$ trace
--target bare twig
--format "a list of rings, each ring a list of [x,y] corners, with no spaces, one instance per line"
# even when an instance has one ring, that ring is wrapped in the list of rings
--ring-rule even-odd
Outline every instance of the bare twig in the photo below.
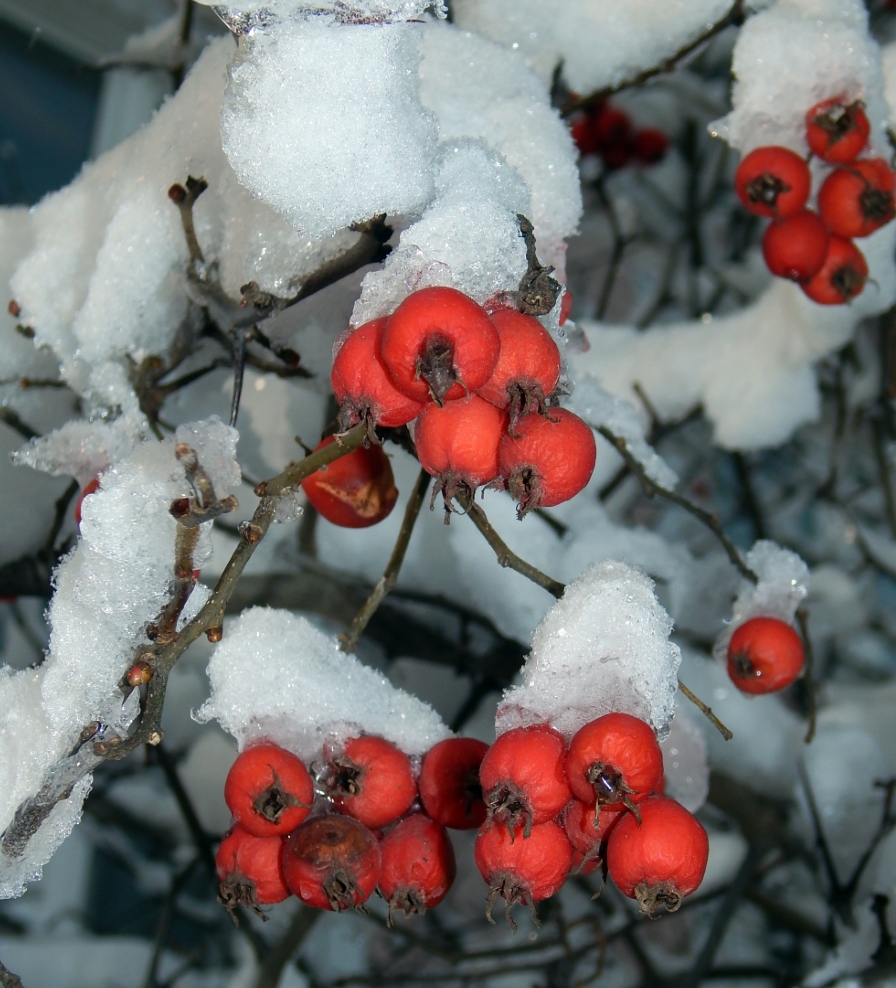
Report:
[[[806,695],[808,706],[808,726],[804,741],[808,745],[814,738],[816,730],[816,716],[817,712],[816,691],[814,676],[814,654],[808,630],[808,611],[804,609],[797,609],[796,614],[804,644],[805,664],[805,674],[804,678]]]
[[[0,985],[3,988],[24,988],[22,981],[19,977],[11,972],[0,962]]]
[[[15,431],[26,440],[30,440],[38,437],[40,433],[24,422],[18,414],[11,407],[0,407],[0,420]]]
[[[196,234],[193,216],[193,207],[196,201],[208,187],[208,183],[201,177],[197,179],[192,176],[188,176],[184,187],[177,183],[171,186],[168,192],[169,197],[179,209],[183,230],[189,253],[191,273],[197,275],[200,266],[204,264],[204,256]]]
[[[733,739],[733,734],[719,719],[713,712],[712,709],[701,700],[679,679],[678,684],[680,690],[710,721],[727,741]]]

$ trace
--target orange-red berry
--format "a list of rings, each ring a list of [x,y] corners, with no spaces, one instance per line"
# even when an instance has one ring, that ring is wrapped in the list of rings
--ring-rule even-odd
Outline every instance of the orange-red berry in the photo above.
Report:
[[[896,176],[883,158],[875,158],[856,162],[834,170],[825,180],[819,192],[818,201],[820,217],[833,233],[845,238],[867,236],[891,221],[896,213],[894,194],[896,190]]]
[[[264,837],[287,834],[308,817],[314,797],[314,784],[305,766],[297,756],[274,744],[264,743],[247,748],[237,757],[226,778],[224,790],[225,801],[237,822],[247,831],[255,836]]]
[[[360,447],[334,461],[302,480],[302,488],[314,508],[328,521],[341,527],[354,528],[371,527],[389,516],[399,496],[390,462],[380,446],[373,445],[368,447]],[[336,439],[331,435],[318,444],[315,451],[332,444]]]
[[[822,267],[810,281],[801,285],[802,290],[807,296],[818,304],[829,305],[848,303],[863,291],[868,278],[869,269],[865,257],[851,240],[832,234],[829,238],[828,252]]]
[[[750,212],[771,218],[783,218],[798,212],[805,206],[811,188],[811,178],[807,162],[794,152],[782,146],[764,146],[756,149],[745,156],[735,174],[735,190],[742,203]]]
[[[860,101],[848,104],[840,98],[834,98],[818,103],[809,110],[806,116],[806,136],[811,151],[828,162],[839,164],[852,162],[866,146],[870,130],[870,124]]]
[[[453,883],[456,873],[456,864],[453,848],[444,827],[421,813],[413,813],[390,830],[381,843],[382,863],[379,885],[380,892],[388,904],[390,920],[394,912],[401,911],[407,916],[423,913],[442,901]]]
[[[808,282],[821,270],[827,255],[829,244],[829,232],[819,216],[810,210],[803,210],[785,219],[773,221],[766,230],[762,242],[762,249],[765,262],[772,274],[801,283]]]
[[[444,826],[454,829],[476,829],[485,821],[487,811],[483,799],[479,773],[481,763],[488,749],[488,744],[473,738],[448,738],[436,744],[423,758],[418,784],[421,801],[426,812],[431,818]]]
[[[223,839],[216,854],[216,867],[220,882],[219,901],[232,911],[241,903],[257,912],[259,906],[281,902],[289,896],[290,892],[286,885],[281,863],[283,840],[280,836],[264,837],[254,836],[237,823]]]
[[[752,694],[761,694],[778,691],[789,685],[799,676],[804,664],[804,648],[802,640],[793,627],[785,622],[772,617],[757,617],[744,622],[734,632],[728,646],[727,668],[731,680],[741,691]]]

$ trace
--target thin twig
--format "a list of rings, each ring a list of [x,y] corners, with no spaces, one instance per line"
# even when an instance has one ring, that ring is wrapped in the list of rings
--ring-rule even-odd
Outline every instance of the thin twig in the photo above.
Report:
[[[713,712],[711,708],[696,696],[679,678],[678,682],[678,686],[680,690],[710,721],[727,741],[733,739],[733,734],[719,719]]]
[[[804,645],[805,663],[804,661],[805,674],[804,679],[806,695],[808,706],[808,724],[807,731],[803,743],[810,744],[814,738],[816,730],[817,703],[816,698],[816,690],[814,676],[814,653],[808,629],[808,611],[804,609],[797,609],[796,615]]]

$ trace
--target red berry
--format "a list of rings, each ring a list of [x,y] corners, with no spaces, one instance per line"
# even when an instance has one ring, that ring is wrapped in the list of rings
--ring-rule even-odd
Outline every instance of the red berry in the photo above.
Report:
[[[865,147],[870,131],[870,124],[859,100],[847,105],[840,97],[817,103],[806,115],[806,136],[811,151],[828,162],[840,164],[852,162]]]
[[[533,826],[548,822],[559,813],[571,798],[564,766],[566,749],[564,737],[547,725],[513,729],[499,736],[485,756],[480,767],[480,779],[485,802],[488,809],[489,826],[496,822],[506,823],[512,839],[518,829],[522,828],[524,838],[528,838]]]
[[[291,893],[286,883],[281,864],[283,840],[280,836],[262,837],[254,836],[237,824],[224,837],[217,852],[216,865],[220,883],[219,901],[232,911],[241,903],[256,911],[260,905],[273,904],[285,900]]]
[[[453,848],[444,827],[420,813],[414,813],[397,824],[381,842],[382,866],[378,889],[389,905],[389,918],[399,909],[407,916],[423,913],[443,900],[453,882],[457,871]]]
[[[569,318],[572,308],[574,299],[573,295],[567,287],[561,301],[561,305],[559,317],[559,325],[563,327]]]
[[[617,143],[608,144],[602,147],[600,153],[603,161],[607,168],[614,170],[620,169],[629,164],[633,156],[633,146],[630,140],[627,140]]]
[[[896,186],[896,177],[883,158],[855,162],[846,167],[835,169],[822,184],[818,197],[819,210],[822,219],[833,233],[846,238],[867,236],[892,220],[896,212],[894,201],[894,190]]]
[[[829,239],[828,253],[821,269],[811,280],[801,286],[804,293],[816,303],[828,305],[847,303],[863,291],[868,275],[868,267],[864,256],[852,241],[832,234]]]
[[[608,149],[615,147],[626,147],[630,146],[632,134],[631,120],[628,114],[614,107],[605,107],[594,119],[593,125],[594,140],[598,148],[605,157]]]
[[[377,524],[391,514],[398,496],[390,461],[380,446],[360,447],[334,461],[302,480],[302,488],[314,508],[327,520],[342,527],[363,528]],[[316,451],[336,441],[331,435],[318,444]]]
[[[287,834],[308,817],[314,797],[314,784],[302,761],[290,752],[271,743],[263,743],[245,749],[234,762],[225,781],[224,798],[236,821],[248,832],[260,838]]]
[[[598,153],[598,143],[593,124],[593,119],[590,115],[584,114],[575,119],[571,125],[571,135],[582,157]]]
[[[735,174],[735,191],[743,204],[751,213],[772,218],[784,218],[798,212],[804,207],[810,192],[811,178],[807,162],[794,152],[782,146],[759,147],[748,154],[741,162]]]
[[[309,819],[284,841],[282,857],[283,871],[288,888],[304,903],[315,908],[339,911],[358,907],[371,896],[379,880],[381,865],[381,851],[377,840],[367,827],[352,817],[330,814]]]
[[[783,621],[768,617],[757,617],[744,622],[734,632],[729,643],[727,665],[729,675],[732,681],[741,691],[752,694],[763,694],[780,690],[791,684],[802,671],[804,660],[804,648],[802,640],[793,627]]]
[[[100,481],[99,477],[94,477],[82,490],[76,502],[74,510],[74,514],[76,525],[80,528],[82,516],[82,506],[85,498],[96,492],[100,487]]]
[[[512,832],[504,823],[495,823],[477,836],[474,853],[477,867],[490,888],[487,903],[486,917],[493,923],[492,910],[499,897],[505,899],[505,914],[511,927],[515,932],[516,926],[510,914],[511,907],[519,902],[529,908],[534,921],[538,925],[533,904],[554,895],[562,886],[570,870],[574,851],[562,828],[554,822],[547,822],[533,827],[527,840],[515,840]]]
[[[415,418],[422,409],[422,404],[398,391],[380,359],[379,354],[382,331],[388,320],[386,316],[360,326],[345,338],[335,355],[331,375],[331,382],[336,399],[340,406],[340,424],[343,429],[347,429],[365,419],[369,426],[400,427]]]
[[[785,219],[773,221],[766,230],[762,242],[763,257],[771,273],[777,276],[799,282],[807,282],[820,271],[826,258],[829,244],[829,233],[819,216],[810,210],[803,210]]]
[[[607,804],[625,805],[631,807],[651,794],[662,777],[663,771],[662,753],[652,728],[643,721],[629,714],[616,712],[605,715],[583,726],[571,740],[566,761],[566,769],[570,787],[577,799],[600,806]]]
[[[602,807],[598,816],[593,800],[587,803],[574,798],[566,807],[563,820],[565,832],[573,847],[590,859],[595,856],[601,842],[605,840],[622,815],[629,811],[621,803]]]
[[[432,504],[439,491],[444,494],[447,523],[453,497],[461,493],[472,499],[477,488],[495,479],[499,474],[498,449],[507,424],[507,414],[476,395],[472,395],[464,400],[447,402],[442,407],[430,403],[416,421],[414,435],[417,454],[422,467],[437,479],[432,496]]]
[[[662,160],[665,156],[669,146],[669,140],[664,132],[655,128],[642,128],[635,133],[633,141],[633,152],[636,159],[643,164],[653,164]]]
[[[548,507],[567,501],[584,488],[592,476],[596,459],[596,446],[592,430],[581,418],[563,408],[550,408],[544,414],[530,413],[517,422],[515,432],[506,434],[501,441],[499,452],[500,473],[513,498],[519,501],[518,515],[521,519],[530,511],[540,507]]]
[[[329,794],[339,808],[371,829],[377,829],[390,824],[407,812],[417,795],[409,758],[387,739],[375,736],[364,736],[348,740],[341,752],[327,752],[328,762],[321,781]]]
[[[499,408],[509,408],[511,433],[520,416],[530,411],[544,411],[547,399],[556,387],[560,373],[560,354],[556,343],[537,319],[512,309],[503,308],[492,313],[492,320],[499,334],[501,345],[500,355],[493,374],[479,390],[479,396]]]
[[[438,743],[424,756],[418,782],[421,801],[426,812],[432,819],[446,827],[457,829],[475,829],[485,821],[486,813],[479,776],[480,765],[488,749],[488,744],[473,738],[448,738]]]
[[[696,818],[677,802],[663,796],[652,796],[639,805],[641,822],[632,814],[624,814],[611,832],[607,842],[606,858],[609,875],[622,893],[638,900],[642,913],[652,916],[661,904],[669,913],[678,910],[683,898],[696,890],[702,881],[708,858],[709,844],[705,830]]]
[[[407,297],[393,313],[382,333],[380,351],[383,362],[398,389],[418,402],[456,400],[476,391],[488,380],[498,360],[500,345],[498,334],[484,309],[463,293],[448,287],[433,287],[420,290]]]

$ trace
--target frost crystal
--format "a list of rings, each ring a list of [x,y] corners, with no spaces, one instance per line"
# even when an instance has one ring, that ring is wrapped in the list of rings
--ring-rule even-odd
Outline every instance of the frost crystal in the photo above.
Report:
[[[681,658],[678,646],[668,640],[673,623],[654,595],[652,579],[624,563],[610,561],[593,566],[567,587],[562,599],[551,608],[534,633],[532,651],[522,671],[522,684],[506,691],[497,713],[496,726],[498,735],[516,726],[548,722],[569,737],[588,721],[610,712],[626,712],[649,722],[662,738],[668,732],[677,688],[677,672]]]

